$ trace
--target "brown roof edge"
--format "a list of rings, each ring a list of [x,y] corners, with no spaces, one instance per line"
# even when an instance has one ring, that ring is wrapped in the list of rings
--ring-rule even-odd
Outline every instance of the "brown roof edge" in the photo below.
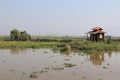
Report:
[[[87,33],[84,34],[92,34],[103,33],[108,33],[103,31],[99,32],[95,32],[91,31]]]

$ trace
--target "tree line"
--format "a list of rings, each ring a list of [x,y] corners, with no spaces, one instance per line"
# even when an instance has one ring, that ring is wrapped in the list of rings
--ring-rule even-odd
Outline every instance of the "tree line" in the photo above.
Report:
[[[27,31],[19,31],[18,29],[14,29],[10,31],[10,36],[4,39],[6,41],[27,41],[40,42],[66,42],[64,43],[72,42],[72,39],[66,38],[62,39],[64,38],[43,38],[45,37],[41,38],[41,37],[36,38],[32,38],[30,34],[27,33]]]

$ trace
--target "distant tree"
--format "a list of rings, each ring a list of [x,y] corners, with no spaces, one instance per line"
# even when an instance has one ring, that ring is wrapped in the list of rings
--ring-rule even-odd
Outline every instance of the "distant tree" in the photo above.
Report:
[[[10,39],[13,40],[19,40],[19,31],[17,29],[13,29],[12,31],[11,29],[10,35]]]
[[[21,41],[24,41],[31,40],[31,36],[25,31],[21,31],[20,33],[17,29],[13,29],[12,31],[11,29],[10,38],[12,40],[19,41],[17,40]]]
[[[25,31],[21,31],[23,32],[20,32],[19,40],[24,41],[30,40],[31,38],[31,36]]]

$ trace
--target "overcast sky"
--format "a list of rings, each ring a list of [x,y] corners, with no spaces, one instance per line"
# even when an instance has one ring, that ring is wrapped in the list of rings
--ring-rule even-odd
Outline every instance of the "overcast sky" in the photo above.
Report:
[[[0,35],[9,35],[10,31],[11,30],[15,28],[21,31],[24,30],[33,35],[62,35],[77,36],[81,36],[85,35],[86,32],[90,31],[92,27],[98,26],[103,28],[107,33],[107,35],[120,36],[120,0],[0,0]]]

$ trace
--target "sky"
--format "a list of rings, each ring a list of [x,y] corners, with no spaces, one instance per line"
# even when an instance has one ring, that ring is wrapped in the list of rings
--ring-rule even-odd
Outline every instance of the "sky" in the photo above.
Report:
[[[120,0],[0,0],[0,35],[9,35],[11,30],[13,29],[17,29],[21,31],[26,30],[29,34],[34,35],[44,35],[63,36],[84,36],[86,32],[90,31],[92,27],[97,27],[95,26],[101,27],[107,32],[106,35],[116,36],[120,36],[120,12],[120,4],[119,6]]]

